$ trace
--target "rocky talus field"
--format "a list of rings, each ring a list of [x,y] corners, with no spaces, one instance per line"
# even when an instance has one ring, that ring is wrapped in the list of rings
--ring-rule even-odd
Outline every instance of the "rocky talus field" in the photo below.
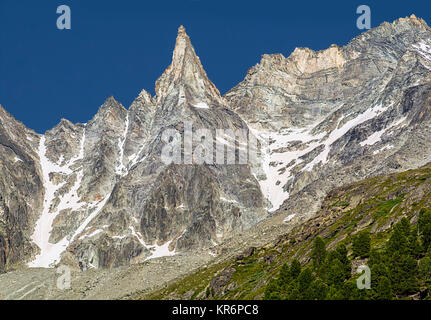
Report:
[[[287,58],[280,54],[264,54],[259,62],[250,68],[242,81],[223,96],[208,77],[184,27],[178,29],[171,63],[155,83],[155,96],[142,89],[130,106],[125,106],[110,96],[87,123],[72,123],[65,119],[41,136],[17,120],[0,105],[0,298],[9,299],[230,298],[264,298],[271,278],[277,278],[282,265],[295,257],[305,266],[309,265],[312,239],[321,236],[329,251],[340,242],[346,244],[349,259],[355,261],[349,248],[357,232],[368,230],[377,249],[390,237],[391,228],[405,215],[414,226],[421,209],[428,210],[428,164],[431,160],[431,30],[423,20],[412,15],[379,26],[361,34],[343,46],[333,45],[321,52],[298,47]],[[203,164],[188,159],[186,150],[202,150],[202,136],[195,137],[189,145],[181,139],[165,140],[165,132],[175,131],[182,137],[187,136],[191,127],[193,134],[212,133],[209,143],[217,149],[234,151],[234,163],[219,163],[216,152],[207,154]],[[71,289],[61,291],[56,285],[58,266],[65,266],[72,271]],[[161,157],[167,142],[179,150],[180,162],[168,163]],[[252,157],[247,143],[256,142],[258,157]],[[246,142],[236,135],[239,131],[245,134]],[[221,130],[235,134],[218,135]]]

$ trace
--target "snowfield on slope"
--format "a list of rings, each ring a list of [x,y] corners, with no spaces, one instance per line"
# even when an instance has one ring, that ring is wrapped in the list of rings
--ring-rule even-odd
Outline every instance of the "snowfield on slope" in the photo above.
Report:
[[[389,108],[389,106],[384,107],[380,104],[373,106],[345,123],[340,128],[339,125],[346,116],[341,116],[338,120],[336,128],[330,132],[322,132],[313,136],[312,132],[323,121],[320,121],[305,128],[290,128],[276,133],[262,130],[249,129],[260,141],[271,141],[263,157],[262,169],[266,177],[265,179],[258,179],[262,192],[271,204],[269,212],[276,211],[289,196],[288,192],[283,189],[288,181],[295,178],[290,169],[305,161],[300,158],[318,147],[323,146],[323,150],[303,167],[301,171],[312,171],[315,166],[320,163],[324,165],[328,164],[328,156],[334,142],[341,138],[351,129],[369,120],[374,118]],[[390,128],[400,124],[405,119],[403,118],[389,126],[381,132],[375,133],[360,145],[373,144],[380,140],[382,134]],[[291,146],[291,142],[300,143],[301,148],[297,149]],[[288,151],[283,151],[283,148],[288,148]]]
[[[35,244],[40,248],[40,253],[27,265],[30,267],[37,267],[48,268],[53,266],[60,261],[61,255],[66,249],[69,244],[74,240],[77,235],[83,231],[92,219],[101,209],[109,197],[107,197],[98,203],[86,203],[79,200],[78,191],[84,174],[82,167],[77,171],[72,171],[71,166],[84,158],[85,128],[82,139],[81,137],[79,154],[62,166],[50,161],[46,155],[46,137],[42,136],[40,140],[38,152],[43,176],[43,184],[45,192],[43,203],[43,210],[36,224],[32,239]],[[56,243],[50,243],[49,240],[53,227],[54,219],[59,215],[61,211],[68,209],[72,211],[87,210],[92,213],[87,218],[69,239],[65,237],[60,241]],[[50,178],[50,173],[59,173],[69,175],[76,174],[76,178],[74,183],[69,192],[62,196],[55,212],[51,212],[51,207],[56,197],[56,193],[67,181],[55,185]]]

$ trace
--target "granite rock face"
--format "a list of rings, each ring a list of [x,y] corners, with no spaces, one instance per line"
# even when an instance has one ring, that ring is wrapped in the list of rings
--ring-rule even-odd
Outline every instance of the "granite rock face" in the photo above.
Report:
[[[262,191],[272,204],[270,211],[278,210],[299,216],[310,217],[317,209],[322,198],[331,189],[369,176],[418,167],[430,160],[430,124],[428,120],[431,56],[431,31],[424,21],[412,15],[380,26],[362,34],[343,47],[333,45],[326,50],[315,52],[306,48],[298,48],[286,59],[281,54],[263,56],[261,62],[250,70],[243,81],[224,96],[231,106],[247,123],[253,132],[270,140],[270,144],[267,159],[260,171]]]
[[[187,164],[184,142],[179,141],[183,162],[167,164],[161,158],[162,150],[165,144],[162,140],[163,134],[167,130],[177,130],[185,140],[185,120],[190,123],[195,133],[198,129],[208,129],[215,136],[217,129],[242,129],[248,133],[247,126],[240,117],[230,110],[216,88],[207,77],[184,29],[180,27],[173,56],[172,63],[156,83],[156,96],[152,99],[145,91],[134,101],[130,109],[128,127],[126,134],[124,166],[126,170],[115,186],[107,203],[92,223],[91,229],[104,230],[93,237],[75,243],[68,251],[69,255],[79,257],[80,268],[87,268],[96,263],[96,267],[111,267],[165,255],[171,255],[177,251],[206,248],[243,229],[251,226],[266,216],[262,194],[248,164],[218,165],[211,163],[197,164],[193,161]],[[106,239],[106,235],[110,237],[111,247],[121,247],[140,248],[131,250],[124,255],[116,255],[113,261],[93,258],[100,254],[87,251],[91,242],[91,248],[99,248]],[[198,141],[193,141],[193,151],[199,145]]]
[[[194,161],[195,152],[206,138],[216,145],[217,130],[240,130],[247,135],[248,128],[245,122],[231,110],[207,76],[183,27],[180,27],[171,64],[156,83],[156,96],[152,97],[144,89],[127,110],[111,96],[101,107],[97,114],[87,124],[73,124],[63,119],[58,125],[41,136],[33,146],[38,171],[32,175],[39,178],[39,208],[32,212],[37,219],[24,227],[30,234],[35,249],[33,260],[29,262],[29,267],[50,267],[61,261],[81,269],[113,267],[135,263],[161,256],[172,255],[176,252],[207,248],[262,220],[267,214],[262,193],[248,163],[215,164],[216,151],[211,151],[210,159],[202,164]],[[162,140],[166,130],[174,130],[184,138],[189,123],[194,134],[207,129],[212,136],[195,137],[190,142],[192,161],[186,160],[185,141],[175,141],[183,159],[180,163],[168,163],[162,159],[162,152],[168,141]],[[235,137],[233,141],[223,141],[222,146],[235,147]],[[234,157],[239,158],[239,151],[234,151]]]
[[[43,189],[39,170],[38,159],[36,151],[39,139],[37,134],[16,120],[0,106],[0,273],[12,268],[18,268],[31,259],[38,249],[31,241],[32,228],[42,207]]]
[[[208,78],[184,28],[179,29],[171,64],[157,81],[155,97],[143,90],[127,110],[112,97],[107,99],[93,118],[87,124],[73,124],[65,119],[41,136],[26,128],[0,107],[0,270],[4,271],[27,264],[31,267],[50,267],[62,262],[82,270],[93,268],[109,268],[143,262],[148,259],[195,251],[213,253],[209,248],[255,225],[269,214],[285,214],[287,222],[300,222],[313,216],[323,198],[332,188],[375,175],[419,167],[431,160],[430,102],[431,98],[431,31],[423,20],[413,16],[387,23],[362,34],[343,47],[335,46],[319,52],[299,47],[287,58],[280,54],[264,55],[260,63],[250,69],[244,80],[223,97]],[[242,159],[255,139],[258,157]],[[164,159],[167,144],[177,157],[174,162]],[[220,129],[235,134],[222,136]],[[223,162],[217,161],[221,149]],[[228,162],[230,149],[233,162]]]

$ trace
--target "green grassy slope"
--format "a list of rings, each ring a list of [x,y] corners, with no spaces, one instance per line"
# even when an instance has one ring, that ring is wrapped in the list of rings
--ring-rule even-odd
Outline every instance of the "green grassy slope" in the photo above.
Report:
[[[249,248],[242,255],[223,263],[208,266],[191,275],[170,284],[167,288],[145,295],[138,292],[130,297],[134,299],[263,299],[269,283],[280,276],[280,270],[284,264],[290,265],[293,259],[299,260],[303,269],[312,265],[311,254],[315,238],[319,237],[323,239],[327,251],[332,251],[340,245],[346,245],[348,256],[353,268],[367,260],[356,257],[352,254],[352,240],[361,232],[370,233],[372,250],[384,251],[396,224],[405,216],[414,227],[417,223],[421,208],[431,208],[431,164],[421,168],[400,173],[371,178],[333,190],[325,199],[319,211],[313,218],[302,224],[295,227],[292,232],[261,248]]]

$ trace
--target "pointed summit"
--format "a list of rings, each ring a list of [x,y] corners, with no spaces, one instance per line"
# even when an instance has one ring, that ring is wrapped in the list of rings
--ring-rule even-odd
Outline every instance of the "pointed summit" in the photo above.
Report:
[[[188,37],[186,33],[185,27],[183,25],[180,25],[179,29],[178,27],[178,36],[183,35],[183,36],[187,36]]]
[[[140,93],[138,97],[138,98],[142,100],[146,103],[149,104],[153,104],[152,97],[150,93],[143,89]]]
[[[200,65],[201,68],[199,57],[197,57],[189,37],[186,32],[185,28],[181,25],[178,29],[178,33],[177,35],[175,47],[172,59],[172,64],[176,67],[181,67],[181,65],[184,61],[185,56],[188,54],[192,60]]]
[[[92,125],[96,122],[103,122],[107,119],[115,118],[123,121],[127,114],[127,109],[112,96],[109,96],[105,101],[99,108],[98,111],[92,119],[88,122],[88,126]]]
[[[150,93],[143,89],[138,96],[132,103],[130,106],[129,111],[135,111],[140,109],[146,113],[151,113],[154,106],[153,98],[152,97]]]
[[[394,23],[401,22],[401,23],[406,22],[412,24],[413,26],[425,28],[429,28],[427,24],[423,19],[418,17],[414,14],[411,14],[411,15],[404,18],[400,18],[394,21]]]
[[[178,32],[176,42],[172,58],[172,63],[170,67],[165,71],[171,71],[169,70],[177,71],[175,75],[179,75],[178,72],[180,72],[186,67],[187,67],[186,63],[193,64],[200,69],[205,73],[201,64],[200,60],[197,56],[193,47],[191,43],[190,38],[187,34],[185,29],[182,25],[178,28]]]
[[[383,35],[387,35],[389,32],[392,35],[401,33],[406,32],[416,33],[425,31],[428,32],[430,31],[430,27],[427,25],[426,21],[421,18],[418,18],[416,15],[412,14],[410,16],[399,18],[395,20],[390,23],[385,21],[375,28],[368,30],[365,34],[381,33]]]
[[[112,96],[110,96],[105,100],[105,104],[119,104],[119,102],[113,97],[115,96],[110,95]]]
[[[104,103],[99,109],[99,111],[107,109],[120,109],[121,111],[126,110],[122,105],[120,102],[118,102],[112,95],[106,99]]]
[[[164,100],[167,96],[179,91],[181,91],[181,96],[184,96],[184,92],[188,92],[188,96],[192,96],[200,102],[207,102],[209,96],[214,100],[222,101],[220,94],[216,87],[208,78],[199,58],[196,54],[189,37],[184,27],[179,26],[171,65],[167,68],[162,76],[156,81],[156,98],[158,102]]]

